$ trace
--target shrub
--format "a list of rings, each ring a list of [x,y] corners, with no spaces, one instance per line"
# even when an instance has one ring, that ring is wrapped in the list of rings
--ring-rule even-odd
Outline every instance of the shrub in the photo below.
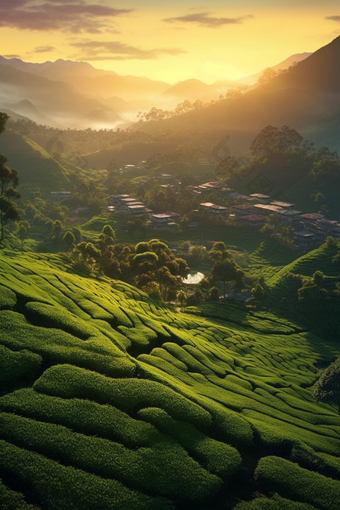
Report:
[[[0,344],[0,384],[14,383],[20,380],[32,380],[39,373],[42,361],[42,357],[38,355],[26,350],[15,352]]]
[[[307,503],[297,502],[284,498],[275,493],[272,498],[269,499],[263,496],[257,498],[250,502],[244,502],[237,504],[234,508],[234,510],[316,510],[316,508]]]
[[[128,414],[110,405],[101,405],[88,400],[72,399],[64,399],[41,394],[31,389],[21,389],[6,395],[0,398],[0,407],[3,411],[12,412],[42,421],[46,421],[63,425],[77,432],[118,441],[132,448],[152,445],[157,438],[157,431],[151,424],[131,418]]]
[[[255,475],[260,484],[265,486],[266,491],[272,491],[278,492],[283,496],[295,500],[299,500],[313,505],[323,510],[338,510],[340,498],[340,481],[333,480],[317,473],[312,472],[302,468],[295,464],[279,457],[263,457],[259,462],[255,472]]]
[[[56,305],[34,302],[30,302],[25,305],[27,318],[32,324],[49,328],[56,328],[64,330],[72,335],[84,340],[88,339],[91,336],[96,336],[98,332],[91,324],[74,316],[66,309]]]
[[[236,449],[226,444],[210,438],[203,434],[190,424],[172,419],[166,412],[161,409],[155,408],[147,408],[139,411],[138,415],[144,420],[148,421],[154,425],[160,430],[166,434],[172,437],[181,444],[184,448],[201,462],[206,469],[219,476],[228,478],[236,473],[240,467],[242,458]]]
[[[35,497],[41,502],[41,506],[50,510],[90,510],[97,508],[103,510],[171,510],[172,506],[168,500],[158,497],[152,497],[129,489],[119,482],[111,479],[105,479],[70,466],[66,466],[31,451],[25,450],[0,439],[0,469],[13,478],[22,486],[29,486]]]
[[[40,355],[46,363],[50,365],[60,363],[68,362],[106,374],[111,376],[124,377],[133,375],[135,368],[135,364],[120,350],[108,339],[103,336],[96,339],[92,339],[88,341],[82,341],[62,331],[53,329],[49,330],[47,336],[45,328],[30,325],[21,314],[10,311],[0,311],[0,316],[1,332],[0,343],[13,350],[24,349],[28,349],[35,353]]]
[[[30,504],[25,501],[23,494],[9,489],[5,485],[0,478],[0,508],[4,510],[40,510],[39,508]]]
[[[16,294],[10,289],[6,287],[0,285],[0,310],[3,309],[10,309],[14,307],[16,305],[17,301]]]
[[[207,472],[187,454],[183,448],[170,438],[159,434],[151,448],[140,448],[136,450],[131,450],[120,444],[104,439],[76,433],[63,426],[38,421],[20,417],[12,414],[2,413],[0,417],[0,433],[2,438],[23,448],[29,449],[65,464],[70,465],[101,477],[118,480],[129,487],[149,493],[187,500],[200,500],[212,495],[221,487],[221,480]]]
[[[40,392],[64,398],[87,398],[103,404],[108,404],[116,406],[126,412],[133,413],[144,407],[161,407],[175,418],[190,422],[201,428],[210,425],[211,421],[210,414],[198,405],[165,386],[156,382],[138,379],[110,379],[96,373],[68,365],[60,365],[48,369],[34,384],[34,389]]]

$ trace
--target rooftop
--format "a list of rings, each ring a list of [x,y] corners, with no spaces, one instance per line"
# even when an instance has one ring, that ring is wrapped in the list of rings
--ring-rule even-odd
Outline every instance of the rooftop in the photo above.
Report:
[[[249,196],[257,199],[269,199],[270,197],[270,196],[258,193],[253,193],[255,194],[252,194]]]
[[[290,208],[294,206],[295,204],[290,203],[281,201],[273,201],[272,200],[271,205],[273,205],[285,208]]]

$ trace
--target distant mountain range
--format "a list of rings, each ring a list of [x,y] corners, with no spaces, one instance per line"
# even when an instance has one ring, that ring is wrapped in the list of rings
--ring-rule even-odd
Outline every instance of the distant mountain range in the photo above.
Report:
[[[192,101],[199,99],[205,101],[218,98],[219,94],[229,88],[236,88],[243,83],[254,84],[259,76],[255,75],[238,82],[220,80],[210,85],[195,79],[184,80],[173,85],[165,82],[152,80],[145,77],[121,76],[114,72],[96,69],[86,62],[76,62],[60,59],[54,62],[34,63],[25,62],[17,58],[7,59],[0,55],[0,108],[16,115],[27,117],[35,122],[56,127],[103,128],[115,128],[135,121],[138,110],[147,111],[153,106],[164,108],[175,108],[178,103],[188,99]],[[298,54],[275,66],[285,70],[294,61],[301,60],[310,54]]]

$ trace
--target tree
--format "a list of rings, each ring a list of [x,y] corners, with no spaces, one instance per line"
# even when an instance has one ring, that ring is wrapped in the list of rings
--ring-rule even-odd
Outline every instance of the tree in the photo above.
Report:
[[[29,222],[26,220],[19,222],[17,233],[16,231],[16,235],[21,241],[22,248],[24,248],[24,242],[25,240],[28,236],[28,232],[31,227],[30,226]]]
[[[9,118],[9,117],[6,113],[0,112],[0,135],[5,129],[5,125]]]
[[[257,82],[257,86],[258,85],[262,86],[267,84],[268,83],[279,74],[275,69],[268,67],[262,73],[260,77]]]
[[[314,390],[313,395],[316,400],[324,403],[335,404],[337,405],[340,413],[340,358],[339,358],[331,364],[322,374]]]
[[[11,221],[16,221],[20,219],[19,211],[16,204],[11,200],[14,198],[18,199],[22,195],[15,189],[19,183],[19,179],[17,171],[9,168],[6,164],[8,160],[6,156],[0,153],[0,240],[3,240],[4,236],[4,230],[5,224]],[[2,128],[1,125],[1,115],[0,118],[0,133]]]
[[[217,261],[214,265],[211,272],[212,280],[214,282],[223,282],[223,297],[226,293],[226,282],[237,281],[239,275],[240,267],[236,264],[234,260],[227,258],[221,261]]]
[[[153,282],[157,283],[158,290],[160,295],[163,300],[170,299],[175,299],[177,291],[182,286],[182,278],[186,277],[190,270],[185,260],[181,258],[177,258],[171,251],[168,245],[157,239],[153,239],[148,242],[141,242],[136,245],[136,253],[133,257],[131,262],[130,269],[136,273],[135,283],[138,288],[147,291],[148,286]]]
[[[184,308],[187,301],[187,295],[185,291],[184,290],[180,290],[177,294],[177,299],[181,306],[181,310],[182,309]]]
[[[268,125],[257,134],[251,145],[250,149],[252,156],[264,157],[268,157],[274,154],[285,154],[293,152],[299,149],[303,150],[303,146],[304,138],[295,130],[286,126],[280,128]]]
[[[229,155],[231,156],[228,156],[218,163],[215,170],[215,175],[219,178],[223,180],[229,177],[238,172],[240,168],[240,164],[238,160],[237,160],[235,156]]]
[[[215,286],[214,286],[210,289],[209,293],[209,297],[210,301],[214,302],[218,302],[219,300],[219,289]]]
[[[66,231],[62,239],[63,244],[68,251],[70,251],[74,248],[75,244],[75,238],[74,234],[70,231]]]
[[[50,239],[55,242],[58,242],[61,236],[62,230],[63,230],[63,226],[60,220],[55,220],[52,225],[51,231],[50,234]]]
[[[264,301],[265,297],[265,290],[261,284],[259,283],[257,283],[254,288],[253,287],[251,291],[253,299],[256,303],[260,304]]]

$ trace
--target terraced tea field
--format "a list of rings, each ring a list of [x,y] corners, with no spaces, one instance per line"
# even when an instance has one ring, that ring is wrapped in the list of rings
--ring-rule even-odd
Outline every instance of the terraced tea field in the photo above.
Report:
[[[231,305],[206,305],[197,313],[181,313],[154,302],[137,289],[118,281],[75,277],[59,256],[14,253],[8,251],[0,254],[0,479],[0,508],[16,510],[176,510],[188,509],[283,510],[338,510],[340,497],[340,416],[334,408],[316,403],[311,396],[311,388],[318,378],[317,361],[329,361],[340,354],[340,347],[330,343],[320,346],[322,341],[289,321],[264,312],[247,313]]]

